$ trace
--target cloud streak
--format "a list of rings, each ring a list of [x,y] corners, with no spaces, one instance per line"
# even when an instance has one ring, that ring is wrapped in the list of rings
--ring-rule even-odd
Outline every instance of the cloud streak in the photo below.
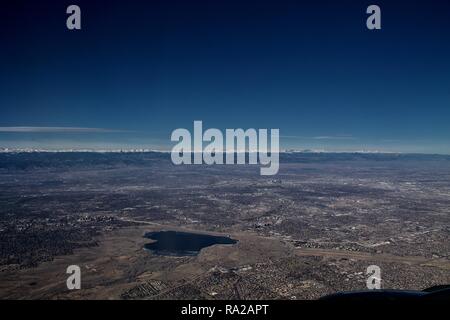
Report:
[[[312,137],[312,139],[317,140],[354,140],[357,138],[350,136],[315,136],[317,137]]]
[[[16,126],[14,127],[0,127],[0,132],[7,133],[105,133],[124,132],[128,131],[111,129],[99,128],[73,127],[42,127],[20,126]]]
[[[342,136],[336,135],[338,136],[312,136],[314,137],[299,136],[281,135],[280,138],[292,139],[311,140],[355,140],[358,138],[349,135],[345,136],[344,135]]]

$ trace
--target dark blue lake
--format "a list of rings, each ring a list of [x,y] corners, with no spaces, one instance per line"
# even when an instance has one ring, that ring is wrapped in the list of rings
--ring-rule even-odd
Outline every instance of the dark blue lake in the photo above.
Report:
[[[160,231],[156,232],[149,232],[145,234],[145,237],[156,241],[156,242],[145,244],[144,248],[156,254],[161,255],[184,256],[188,256],[197,255],[202,248],[218,244],[235,244],[237,241],[229,237],[184,232],[172,231]]]

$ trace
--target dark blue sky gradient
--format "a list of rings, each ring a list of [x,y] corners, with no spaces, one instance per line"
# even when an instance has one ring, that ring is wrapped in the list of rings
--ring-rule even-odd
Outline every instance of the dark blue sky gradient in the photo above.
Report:
[[[205,127],[230,128],[280,128],[282,147],[300,149],[351,150],[450,153],[450,3],[446,1],[235,1],[231,0],[199,1],[33,1],[29,0],[0,5],[1,70],[0,75],[0,127],[23,126],[104,128],[130,131],[106,133],[0,133],[0,146],[121,147],[140,147],[169,148],[171,131],[180,127],[192,128],[193,120],[203,120]],[[82,9],[82,31],[66,30],[66,6],[77,3]],[[366,28],[366,7],[377,3],[382,9],[382,30],[370,31]]]

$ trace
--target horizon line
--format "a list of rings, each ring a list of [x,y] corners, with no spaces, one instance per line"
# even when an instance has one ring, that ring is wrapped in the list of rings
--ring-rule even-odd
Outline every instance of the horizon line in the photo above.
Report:
[[[171,153],[171,150],[166,150],[146,148],[125,148],[103,149],[99,148],[93,149],[79,149],[63,148],[59,149],[35,148],[14,148],[0,147],[0,154],[5,153]],[[312,150],[308,149],[300,150],[285,149],[278,152],[280,154],[290,154],[294,153],[313,154],[379,154],[402,155],[429,155],[450,156],[450,153],[422,152],[409,152],[391,151],[369,150],[345,150],[341,151],[335,150]],[[258,151],[249,152],[235,151],[224,151],[223,154],[232,153],[258,153]],[[189,152],[194,154],[203,152]]]

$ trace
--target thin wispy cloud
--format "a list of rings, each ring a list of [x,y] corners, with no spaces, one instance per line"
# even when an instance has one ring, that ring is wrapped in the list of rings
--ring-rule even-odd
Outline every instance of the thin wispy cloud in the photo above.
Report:
[[[356,138],[352,136],[314,136],[316,137],[312,137],[312,139],[317,140],[355,140]]]
[[[105,133],[124,132],[128,131],[122,130],[99,128],[75,127],[43,127],[21,126],[15,126],[13,127],[0,127],[0,132],[11,133]]]
[[[305,136],[282,135],[280,135],[280,138],[292,139],[311,140],[355,140],[358,138],[349,135],[345,135],[339,136],[341,135],[331,136],[315,136],[311,137]]]

